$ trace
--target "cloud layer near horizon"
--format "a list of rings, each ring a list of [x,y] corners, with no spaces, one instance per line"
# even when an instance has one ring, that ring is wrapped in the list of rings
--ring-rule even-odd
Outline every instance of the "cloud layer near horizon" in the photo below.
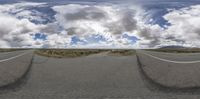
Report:
[[[66,4],[68,5],[57,5],[50,8],[55,11],[54,21],[52,22],[40,24],[41,23],[34,23],[33,20],[44,21],[44,14],[36,10],[31,10],[27,8],[34,7],[47,7],[48,5],[44,3],[21,3],[0,5],[0,47],[39,47],[62,48],[70,47],[81,48],[85,48],[89,47],[96,48],[117,48],[154,48],[159,46],[168,45],[180,45],[196,47],[200,46],[199,42],[200,34],[200,17],[199,19],[200,11],[200,5],[192,6],[176,10],[171,8],[168,13],[162,17],[172,25],[162,27],[157,24],[151,24],[152,19],[145,16],[148,14],[152,14],[147,12],[142,8],[138,6],[128,6],[108,4],[100,5]],[[36,39],[35,36],[36,32],[45,35],[46,37],[42,39]],[[74,37],[76,39],[74,42]]]

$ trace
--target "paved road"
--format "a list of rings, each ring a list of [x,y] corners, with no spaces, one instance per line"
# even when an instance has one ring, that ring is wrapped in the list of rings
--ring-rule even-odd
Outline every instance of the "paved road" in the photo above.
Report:
[[[31,62],[33,54],[31,53],[34,51],[27,50],[29,51],[25,50],[23,52],[21,51],[12,52],[8,53],[1,53],[0,56],[1,54],[0,65],[0,87],[4,87],[16,82],[16,80],[19,80],[22,76],[26,74],[27,71],[30,67]],[[5,56],[4,60],[3,57],[3,56]]]
[[[184,92],[180,91],[176,91],[160,88],[160,87],[149,82],[143,75],[140,71],[141,71],[138,65],[137,66],[137,61],[136,56],[124,56],[122,57],[108,56],[104,54],[95,55],[86,57],[76,58],[70,58],[60,59],[48,58],[35,55],[33,62],[32,67],[30,71],[21,83],[13,87],[9,88],[1,89],[0,92],[0,99],[79,99],[77,98],[86,99],[112,99],[110,98],[117,99],[199,99],[200,91],[190,91]]]
[[[16,56],[20,54],[24,53],[24,49],[23,51],[19,51],[5,52],[0,52],[0,60],[6,59],[11,57]]]
[[[196,88],[200,88],[200,77],[199,79],[200,73],[200,59],[199,60],[195,60],[199,58],[198,54],[189,54],[180,55],[178,54],[168,54],[156,52],[145,51],[141,51],[139,50],[137,55],[139,59],[140,65],[142,69],[144,74],[151,80],[156,83],[166,87],[186,89]],[[189,60],[184,60],[187,59]]]
[[[157,57],[169,60],[178,61],[191,61],[200,60],[200,53],[178,53],[180,54],[171,53],[159,52],[151,51],[137,50],[143,53],[147,53],[154,56],[158,56]]]

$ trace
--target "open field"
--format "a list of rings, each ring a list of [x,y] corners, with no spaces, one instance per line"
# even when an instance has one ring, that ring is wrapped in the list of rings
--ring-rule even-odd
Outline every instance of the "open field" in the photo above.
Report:
[[[109,54],[107,55],[116,56],[124,56],[133,55],[135,54],[135,50],[119,50],[103,49],[39,49],[35,51],[36,54],[48,57],[62,58],[66,57],[64,58],[71,57],[69,58],[77,57],[86,56],[94,54],[103,53],[101,52],[106,52]]]
[[[43,56],[49,57],[62,58],[71,57],[71,58],[73,57],[77,57],[86,56],[99,53],[107,51],[108,50],[97,50],[93,49],[95,50],[91,49],[39,49],[34,52],[37,54]]]
[[[115,56],[126,56],[135,55],[136,53],[136,51],[134,50],[123,50],[119,49],[117,50],[110,50],[108,54],[108,55]]]

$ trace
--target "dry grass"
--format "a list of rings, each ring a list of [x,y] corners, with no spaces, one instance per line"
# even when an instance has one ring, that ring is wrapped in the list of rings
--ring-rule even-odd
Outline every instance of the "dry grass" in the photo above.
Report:
[[[86,56],[99,53],[107,51],[108,50],[93,50],[93,49],[91,50],[87,49],[89,50],[83,49],[40,49],[35,51],[36,54],[48,57],[63,58],[68,58],[79,57]]]
[[[108,55],[115,56],[126,56],[135,55],[136,51],[134,50],[111,50],[108,54]]]
[[[39,49],[34,52],[39,55],[48,57],[61,58],[70,58],[79,57],[86,56],[94,54],[96,54],[104,52],[108,52],[108,55],[117,56],[124,56],[133,55],[135,54],[135,50],[116,50],[100,49]]]

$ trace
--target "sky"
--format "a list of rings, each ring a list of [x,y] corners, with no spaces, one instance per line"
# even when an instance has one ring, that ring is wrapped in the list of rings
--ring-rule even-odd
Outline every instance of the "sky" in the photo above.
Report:
[[[0,0],[0,48],[137,48],[158,48],[164,46],[171,46],[200,47],[200,0]]]

